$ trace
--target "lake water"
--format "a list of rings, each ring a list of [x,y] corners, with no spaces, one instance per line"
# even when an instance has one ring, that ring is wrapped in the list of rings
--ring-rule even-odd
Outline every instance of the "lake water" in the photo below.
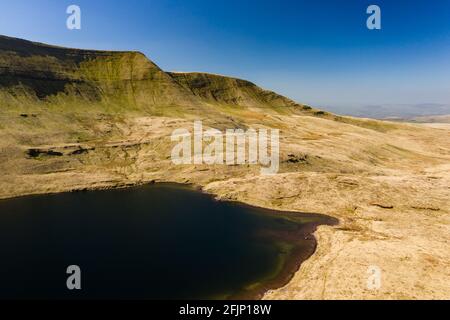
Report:
[[[285,284],[298,268],[299,264],[313,253],[316,243],[310,234],[318,224],[330,224],[336,221],[324,215],[282,213],[229,202],[217,202],[210,196],[186,186],[171,184],[155,184],[124,189],[70,193],[26,197],[0,201],[0,298],[69,299],[96,299],[101,298],[124,299],[197,299],[258,298],[265,290]],[[78,265],[81,269],[81,290],[68,290],[66,286],[66,270],[69,265]]]

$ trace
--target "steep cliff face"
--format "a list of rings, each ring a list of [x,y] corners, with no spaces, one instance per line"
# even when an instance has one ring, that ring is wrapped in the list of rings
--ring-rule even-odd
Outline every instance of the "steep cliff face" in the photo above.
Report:
[[[254,107],[304,107],[287,98],[270,91],[262,89],[249,81],[219,75],[204,73],[179,73],[171,72],[170,75],[181,85],[197,96],[207,101],[235,105]]]
[[[58,96],[62,98],[84,100],[88,102],[104,102],[112,104],[119,104],[124,108],[132,108],[143,109],[156,106],[166,106],[176,104],[193,105],[197,100],[156,65],[139,52],[119,52],[84,50],[62,48],[1,36],[0,41],[0,89],[4,94],[28,100],[52,101],[52,97]]]

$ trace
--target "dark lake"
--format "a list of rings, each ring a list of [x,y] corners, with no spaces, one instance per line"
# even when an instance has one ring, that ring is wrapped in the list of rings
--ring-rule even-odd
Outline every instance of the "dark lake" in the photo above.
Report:
[[[186,186],[171,184],[154,184],[124,189],[68,193],[26,197],[0,201],[0,298],[67,299],[197,299],[258,298],[265,290],[284,285],[298,268],[299,264],[313,253],[316,243],[311,233],[318,224],[330,224],[336,222],[327,216],[310,214],[284,213],[257,208],[230,202],[218,202],[210,196]],[[81,290],[68,290],[66,286],[67,277],[66,270],[69,265],[78,265],[81,269]]]

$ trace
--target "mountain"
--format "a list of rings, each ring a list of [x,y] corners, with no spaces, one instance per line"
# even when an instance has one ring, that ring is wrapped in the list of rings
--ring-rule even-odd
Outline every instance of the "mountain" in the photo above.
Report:
[[[249,81],[224,76],[205,73],[177,73],[171,72],[170,74],[176,82],[193,94],[206,102],[227,104],[230,105],[238,105],[250,107],[258,107],[279,108],[288,107],[299,108],[303,110],[309,110],[309,108],[299,104],[287,98],[270,91],[262,89]]]
[[[207,107],[208,103],[218,103],[226,105],[236,105],[275,108],[289,107],[302,109],[302,106],[286,98],[269,91],[264,90],[247,81],[222,76],[198,73],[190,73],[182,74],[165,72],[140,52],[121,52],[71,49],[47,45],[4,36],[0,36],[0,89],[4,95],[12,95],[19,99],[23,98],[28,103],[53,102],[55,97],[68,101],[76,100],[76,104],[102,104],[109,109],[118,109],[123,111],[134,109],[160,114],[164,112],[164,108],[183,107],[183,112],[205,111],[202,107]]]
[[[67,112],[94,110],[110,113],[144,112],[149,115],[157,115],[202,117],[213,114],[216,119],[224,123],[229,122],[228,109],[237,107],[263,109],[265,114],[296,114],[331,119],[364,127],[384,129],[384,125],[368,120],[337,116],[293,101],[272,91],[265,90],[248,81],[224,76],[205,73],[185,73],[165,72],[140,52],[86,50],[58,47],[0,35],[0,97],[9,109],[31,110],[37,108],[56,106],[64,107]]]
[[[172,78],[142,54],[138,52],[116,52],[68,49],[1,36],[0,41],[0,87],[4,93],[39,101],[51,102],[53,97],[59,96],[63,99],[76,99],[78,103],[99,103],[104,102],[111,106],[142,109],[150,109],[155,106],[166,106],[177,104],[193,105],[197,100],[178,85]]]
[[[141,53],[69,49],[2,36],[0,42],[0,199],[35,194],[122,187],[149,182],[167,181],[193,184],[223,200],[239,201],[253,205],[282,210],[323,213],[340,219],[339,226],[320,227],[315,234],[318,239],[318,250],[301,268],[284,288],[268,292],[265,298],[314,299],[449,298],[448,235],[450,231],[450,131],[449,127],[394,122],[339,116],[301,104],[244,80],[204,73],[177,73],[164,71]],[[263,128],[280,130],[280,170],[274,175],[261,175],[259,165],[217,165],[197,164],[175,165],[171,162],[172,134],[177,129],[192,130],[194,120],[203,120],[204,126],[224,130],[230,128]],[[367,290],[368,268],[376,265],[383,272],[380,290]]]

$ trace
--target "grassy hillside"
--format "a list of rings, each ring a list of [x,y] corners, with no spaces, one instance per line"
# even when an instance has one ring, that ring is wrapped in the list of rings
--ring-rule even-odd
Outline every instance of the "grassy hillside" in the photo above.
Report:
[[[309,109],[275,93],[264,90],[247,81],[208,74],[178,74],[165,72],[139,52],[119,52],[71,49],[52,46],[4,36],[0,36],[0,93],[4,107],[13,108],[37,105],[62,106],[73,109],[78,109],[83,106],[100,107],[105,111],[143,111],[150,114],[165,115],[174,112],[185,114],[198,114],[205,111],[206,106],[211,112],[211,104],[236,105],[247,107],[286,108],[291,107]]]
[[[116,115],[130,112],[158,116],[194,117],[198,119],[210,119],[212,114],[219,124],[230,123],[229,115],[255,118],[255,109],[259,120],[263,115],[276,114],[293,114],[324,118],[345,123],[378,130],[384,130],[390,126],[377,122],[336,116],[293,101],[271,91],[265,90],[248,81],[224,76],[204,73],[166,73],[141,53],[135,52],[84,50],[57,47],[4,36],[0,36],[0,97],[3,108],[21,113],[45,112],[50,109],[52,113],[97,112]]]
[[[217,103],[232,105],[252,107],[270,107],[274,108],[293,107],[303,108],[308,111],[310,109],[287,98],[270,91],[262,89],[249,81],[219,75],[204,73],[168,73],[181,85],[195,95],[206,101]]]
[[[55,106],[64,106],[73,110],[82,106],[99,107],[105,111],[123,111],[138,110],[150,112],[157,112],[156,107],[160,108],[181,105],[188,107],[198,104],[197,99],[179,85],[167,74],[142,54],[138,52],[116,52],[70,49],[50,46],[2,36],[0,40],[0,89],[4,106],[11,108],[17,108],[19,103],[24,106],[42,105]]]

